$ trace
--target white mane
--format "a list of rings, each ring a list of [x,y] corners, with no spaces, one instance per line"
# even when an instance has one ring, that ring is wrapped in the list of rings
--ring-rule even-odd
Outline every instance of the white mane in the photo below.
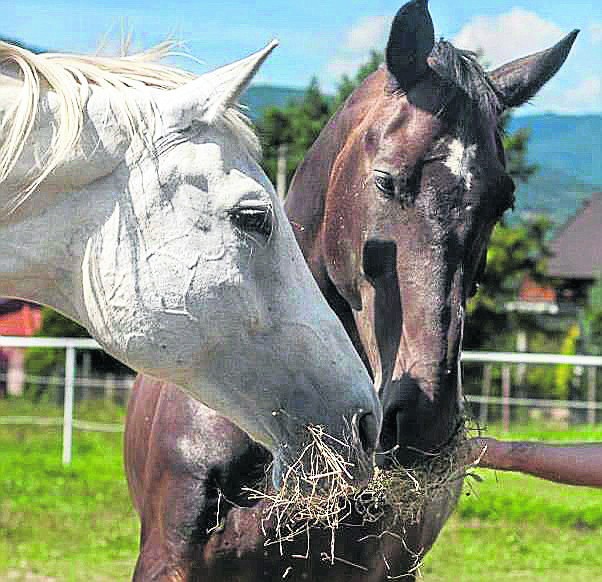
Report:
[[[152,88],[169,90],[184,85],[197,77],[193,73],[156,62],[170,55],[175,43],[166,41],[150,49],[130,56],[114,57],[52,53],[38,54],[0,40],[0,64],[13,63],[16,67],[16,74],[5,69],[0,75],[0,85],[15,84],[18,94],[5,112],[0,127],[0,183],[7,179],[16,164],[33,129],[38,115],[42,89],[48,89],[56,94],[59,124],[54,128],[50,148],[37,171],[31,173],[16,195],[10,207],[15,209],[66,159],[78,142],[83,127],[85,103],[92,85],[106,90],[112,105],[123,115],[131,135],[140,137],[145,144],[151,145],[144,130],[147,126],[140,111],[140,101],[134,98],[139,95],[132,91]],[[220,120],[238,137],[255,157],[259,156],[260,148],[258,140],[248,120],[236,106],[227,109]],[[148,91],[145,96],[152,105]]]

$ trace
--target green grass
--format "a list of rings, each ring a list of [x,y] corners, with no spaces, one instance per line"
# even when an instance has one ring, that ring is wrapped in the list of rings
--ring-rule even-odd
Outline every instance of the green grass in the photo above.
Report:
[[[564,486],[523,475],[481,470],[482,483],[471,482],[459,504],[457,511],[447,524],[434,548],[428,555],[423,568],[425,582],[441,582],[451,580],[466,582],[517,580],[535,582],[585,580],[589,581],[602,580],[602,490]],[[501,438],[555,442],[573,442],[602,441],[602,426],[570,428],[534,424],[514,428],[510,435],[504,435],[498,426],[489,427],[487,434]]]
[[[67,470],[61,466],[61,434],[58,428],[0,426],[0,580],[37,580],[25,576],[37,575],[60,581],[115,582],[129,579],[137,555],[138,523],[130,504],[122,466],[121,436],[75,432],[74,439],[73,463]],[[602,580],[602,491],[557,485],[529,477],[482,470],[483,483],[473,483],[473,493],[462,498],[458,510],[446,526],[438,542],[427,558],[423,570],[426,582],[462,581],[466,582],[514,580],[537,581]],[[510,437],[560,442],[602,440],[602,427],[570,429],[532,425],[513,430]],[[0,402],[0,415],[58,414],[49,403],[35,407],[23,401]],[[77,411],[89,420],[122,421],[123,410],[96,402]],[[501,437],[498,427],[491,427],[489,433]]]
[[[517,521],[494,522],[475,520],[465,520],[455,516],[449,521],[434,548],[428,555],[422,570],[425,582],[500,582],[510,580],[517,580],[533,582],[568,582],[581,581],[594,582],[602,579],[602,543],[600,530],[584,531],[568,528],[550,526],[544,521]]]
[[[99,434],[76,432],[74,436],[73,463],[68,469],[61,465],[61,431],[57,428],[0,426],[0,581],[11,575],[11,579],[25,579],[26,574],[38,574],[70,582],[83,580],[109,582],[128,579],[135,560],[138,530],[137,519],[129,501],[122,465],[122,436],[118,434]],[[25,405],[11,406],[11,414],[26,414]],[[104,410],[93,418],[106,420],[107,414]],[[8,413],[5,406],[0,406],[0,415]]]
[[[534,581],[602,580],[602,491],[585,488],[567,487],[520,475],[496,473],[484,470],[479,472],[484,480],[473,486],[476,492],[463,497],[455,514],[446,526],[438,542],[428,556],[423,570],[427,582],[458,580],[469,582],[516,579]]]
[[[510,438],[516,440],[528,440],[554,442],[602,442],[602,424],[593,426],[583,425],[568,428],[561,423],[551,423],[534,422],[517,426],[511,426],[511,430],[510,434],[505,434],[502,430],[501,426],[495,425],[488,426],[485,431],[487,436],[493,436],[497,438]]]

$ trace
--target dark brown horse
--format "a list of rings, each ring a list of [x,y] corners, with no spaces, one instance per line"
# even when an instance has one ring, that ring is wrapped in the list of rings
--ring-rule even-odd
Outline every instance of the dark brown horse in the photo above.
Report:
[[[385,66],[368,78],[330,121],[299,168],[288,195],[287,211],[305,257],[323,293],[343,323],[372,374],[383,405],[382,450],[396,448],[398,461],[405,465],[418,464],[447,444],[457,428],[461,411],[457,377],[465,305],[484,269],[487,244],[494,225],[513,202],[514,185],[506,172],[498,119],[503,112],[530,99],[564,62],[576,37],[576,31],[552,48],[485,73],[472,56],[442,41],[436,44],[426,0],[416,0],[404,6],[394,20],[387,48]],[[141,551],[134,579],[231,581],[288,580],[378,581],[410,571],[416,557],[430,548],[455,503],[455,495],[428,506],[419,524],[398,524],[393,532],[382,535],[382,523],[363,527],[355,515],[337,534],[334,565],[321,557],[329,547],[328,532],[312,532],[308,549],[305,538],[286,546],[282,557],[278,546],[263,546],[274,525],[260,523],[263,505],[246,502],[240,488],[256,483],[270,456],[233,425],[173,387],[141,378],[136,385],[129,409],[126,437],[126,468],[134,502],[141,518]]]

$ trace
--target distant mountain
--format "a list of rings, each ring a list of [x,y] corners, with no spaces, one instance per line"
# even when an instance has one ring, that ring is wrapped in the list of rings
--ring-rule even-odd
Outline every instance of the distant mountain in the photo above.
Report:
[[[259,118],[266,107],[273,106],[284,107],[291,101],[301,99],[305,93],[305,89],[299,89],[280,87],[265,85],[252,85],[244,94],[240,100],[242,104],[248,108],[249,116],[255,121]]]
[[[519,185],[517,193],[517,206],[514,217],[532,213],[545,213],[558,225],[562,224],[580,208],[584,200],[590,197],[593,192],[602,191],[602,115],[565,116],[550,114],[513,117],[509,127],[510,133],[524,127],[532,130],[527,151],[529,162],[538,166],[538,171],[526,185]],[[262,85],[254,85],[243,95],[242,102],[249,107],[250,116],[256,120],[268,105],[284,106],[291,100],[303,98],[304,90]]]
[[[586,183],[602,185],[602,115],[565,116],[549,114],[535,116],[514,117],[510,125],[511,132],[522,127],[530,128],[532,136],[528,147],[529,155],[533,162],[541,164],[548,168],[560,171],[567,174],[577,176]]]
[[[515,117],[510,124],[510,132],[522,127],[530,128],[531,132],[528,148],[529,162],[538,165],[538,171],[526,185],[520,185],[517,194],[517,210],[522,213],[546,213],[558,224],[562,224],[579,210],[584,200],[590,197],[593,192],[602,191],[602,115],[566,116],[548,114],[535,116]]]

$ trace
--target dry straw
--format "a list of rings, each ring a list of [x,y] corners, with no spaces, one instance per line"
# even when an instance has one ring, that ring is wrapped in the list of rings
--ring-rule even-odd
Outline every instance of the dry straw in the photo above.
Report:
[[[336,531],[353,510],[353,501],[358,492],[359,486],[353,483],[353,473],[356,466],[362,462],[354,431],[345,442],[327,434],[322,426],[307,426],[308,442],[295,462],[289,466],[284,476],[280,490],[263,492],[256,489],[247,489],[251,499],[268,501],[263,523],[266,536],[265,523],[274,523],[274,536],[267,539],[266,545],[279,544],[281,554],[284,553],[283,542],[292,541],[301,535],[309,535],[310,528],[319,527],[328,529],[331,533],[330,557],[331,563],[335,561],[334,548]],[[339,450],[346,451],[345,457]],[[338,445],[336,450],[332,445]]]
[[[426,461],[411,468],[402,467],[395,459],[395,450],[389,452],[388,469],[376,468],[374,476],[368,485],[361,487],[353,481],[352,475],[358,462],[366,462],[357,454],[358,448],[354,434],[345,442],[328,435],[321,426],[307,426],[309,439],[297,461],[287,468],[280,491],[247,489],[250,499],[267,501],[262,525],[267,545],[278,544],[284,556],[284,542],[290,542],[302,536],[307,537],[308,555],[310,532],[313,528],[325,528],[330,531],[330,549],[322,556],[332,563],[339,560],[335,555],[336,532],[354,512],[366,523],[379,523],[382,527],[382,535],[390,535],[399,538],[401,546],[407,549],[403,533],[406,525],[419,522],[427,505],[454,497],[463,479],[468,476],[478,477],[470,470],[478,465],[480,458],[471,462],[471,447],[468,441],[468,430],[463,420],[451,441],[438,454],[425,454]],[[340,450],[348,452],[344,457]],[[418,556],[416,568],[420,565]]]
[[[372,523],[382,520],[386,527],[420,522],[426,507],[431,504],[444,501],[455,496],[461,484],[466,477],[480,478],[471,471],[478,465],[483,452],[474,462],[470,460],[472,449],[468,439],[469,430],[463,420],[451,440],[438,452],[433,454],[422,452],[425,461],[408,468],[401,465],[395,457],[396,448],[389,452],[387,456],[386,469],[376,468],[374,476],[368,485],[355,499],[355,508],[365,521]]]

